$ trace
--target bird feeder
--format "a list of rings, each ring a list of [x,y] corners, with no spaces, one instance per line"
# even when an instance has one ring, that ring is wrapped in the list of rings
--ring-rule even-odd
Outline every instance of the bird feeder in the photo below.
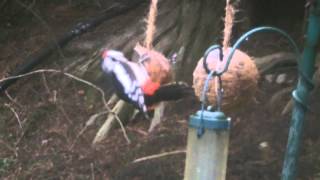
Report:
[[[206,110],[204,111],[199,110],[196,114],[191,116],[189,124],[188,137],[187,156],[185,168],[185,180],[221,180],[225,179],[226,173],[227,158],[228,152],[229,137],[230,119],[225,116],[223,112],[211,112]],[[203,134],[200,132],[203,131]]]
[[[210,93],[209,85],[211,77],[217,75],[216,71],[210,71],[207,64],[207,54],[211,51],[213,51],[217,48],[209,48],[205,54],[203,62],[201,65],[205,69],[205,73],[209,72],[203,80],[203,87],[202,94],[197,96],[201,96],[202,104],[202,108],[194,115],[190,116],[188,133],[187,148],[187,155],[184,178],[186,180],[221,180],[225,179],[226,173],[227,160],[229,139],[230,119],[226,117],[224,113],[220,111],[221,102],[223,93],[221,77],[219,75],[216,87],[218,92],[216,100],[217,104],[217,111],[212,112],[210,106],[206,109],[206,105],[208,92]],[[222,60],[222,54],[221,54],[216,59]]]
[[[256,92],[259,75],[256,65],[250,56],[240,50],[236,49],[233,55],[232,60],[230,63],[227,71],[221,75],[221,79],[223,83],[224,92],[223,97],[222,107],[225,111],[229,111],[234,108],[245,102],[248,102],[248,99]],[[223,50],[219,48],[212,51],[208,51],[199,61],[193,73],[193,86],[195,90],[195,94],[201,99],[201,94],[204,87],[205,80],[209,73],[203,65],[204,58],[206,58],[206,62],[208,65],[208,69],[222,71],[227,63],[227,59],[232,48],[228,48]],[[212,78],[209,82],[208,89],[206,95],[210,104],[216,104],[217,102],[216,90],[218,81]],[[222,51],[223,56],[220,61],[220,53],[219,49]]]
[[[202,103],[202,107],[195,115],[191,115],[189,121],[187,148],[187,154],[184,177],[185,180],[225,180],[229,137],[230,121],[221,110],[222,107],[226,108],[238,105],[247,99],[256,89],[258,77],[258,71],[254,63],[249,56],[237,49],[241,43],[254,33],[264,31],[270,31],[279,33],[287,38],[297,54],[299,58],[299,50],[290,36],[280,29],[272,27],[259,27],[247,32],[238,39],[232,48],[227,48],[224,50],[218,45],[213,45],[205,52],[204,56],[199,62],[193,74],[193,84],[196,94]],[[207,101],[211,105],[216,105],[215,110],[210,107],[206,109]]]
[[[138,61],[144,64],[145,67],[153,82],[157,82],[161,84],[166,84],[172,81],[172,70],[170,64],[170,60],[166,58],[163,54],[153,49],[148,49],[138,44],[137,44],[134,49],[135,51],[138,55]]]

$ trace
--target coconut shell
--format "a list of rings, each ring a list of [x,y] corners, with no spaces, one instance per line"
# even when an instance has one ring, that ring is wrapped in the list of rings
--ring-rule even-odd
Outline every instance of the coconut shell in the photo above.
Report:
[[[222,108],[227,109],[231,108],[244,102],[249,100],[249,99],[255,92],[257,88],[257,83],[259,76],[258,70],[253,60],[245,53],[239,50],[236,50],[232,58],[227,72],[222,75],[222,84],[224,91],[222,103]],[[205,82],[208,75],[205,70],[203,66],[203,58],[201,58],[198,63],[193,73],[193,85],[195,92],[196,96],[200,99],[203,91]],[[209,54],[207,59],[207,63],[210,70],[214,70],[217,68],[219,72],[224,68],[226,63],[226,59],[231,48],[228,48],[226,52],[224,50],[224,57],[223,61],[219,61],[219,52],[217,49]],[[209,82],[207,94],[207,99],[210,105],[216,105],[217,96],[216,90],[217,82],[216,78],[212,78]]]
[[[154,50],[150,50],[138,44],[137,44],[135,48],[134,49],[137,54],[138,54],[140,60],[145,58],[145,62],[144,60],[143,63],[153,82],[157,82],[161,84],[166,84],[172,81],[172,72],[169,60],[162,54],[159,52]]]

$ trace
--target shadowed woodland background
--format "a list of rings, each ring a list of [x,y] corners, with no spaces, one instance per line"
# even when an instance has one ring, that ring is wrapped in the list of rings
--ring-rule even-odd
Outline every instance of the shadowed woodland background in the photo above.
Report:
[[[132,143],[128,145],[122,135],[120,128],[115,128],[104,141],[93,147],[92,140],[107,116],[102,116],[93,124],[85,129],[87,122],[91,116],[104,110],[100,95],[95,89],[67,78],[61,74],[42,73],[23,78],[7,90],[6,94],[1,94],[0,101],[0,179],[132,179],[136,180],[143,179],[182,179],[185,157],[183,153],[136,163],[131,162],[138,158],[159,153],[185,149],[186,145],[187,124],[188,116],[199,108],[199,103],[194,97],[169,104],[162,123],[149,135],[147,131],[150,123],[138,116],[127,123],[126,128]],[[72,29],[76,24],[104,14],[111,8],[121,8],[137,1],[137,5],[131,9],[107,20],[96,28],[74,39],[63,47],[57,46],[54,52],[35,68],[58,69],[79,76],[103,88],[108,98],[112,95],[112,89],[109,85],[100,68],[100,53],[103,48],[121,49],[128,57],[132,56],[133,46],[144,39],[145,19],[148,9],[149,1],[139,0],[122,1],[108,0],[44,0],[40,1],[14,0],[1,0],[0,8],[0,78],[7,76],[24,62],[27,57],[51,44],[55,44],[61,36]],[[282,61],[286,63],[272,65],[266,70],[262,70],[257,93],[247,104],[235,109],[228,115],[233,117],[229,153],[227,179],[236,180],[279,179],[287,138],[290,117],[290,113],[281,113],[290,99],[290,92],[296,83],[297,73],[296,65],[290,61]],[[175,68],[176,79],[187,81],[191,86],[192,72],[197,62],[209,45],[221,42],[225,2],[218,0],[160,0],[157,21],[157,30],[153,46],[168,57],[177,52],[178,56]],[[233,2],[237,10],[232,42],[249,29],[262,25],[271,25],[284,29],[303,47],[305,16],[304,1],[298,0],[245,0],[237,1]],[[320,178],[320,142],[318,129],[320,124],[317,120],[320,100],[318,88],[312,93],[311,108],[306,121],[304,138],[300,158],[299,179],[307,180]],[[285,39],[270,33],[262,33],[251,38],[240,48],[258,60],[271,54],[291,51]],[[275,79],[284,74],[286,78],[281,84]],[[21,121],[21,128],[17,120]]]

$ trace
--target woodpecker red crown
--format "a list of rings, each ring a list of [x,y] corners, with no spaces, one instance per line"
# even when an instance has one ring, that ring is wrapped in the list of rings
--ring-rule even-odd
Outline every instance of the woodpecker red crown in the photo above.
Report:
[[[103,51],[102,55],[103,59],[107,57],[108,53],[108,49],[107,49]]]

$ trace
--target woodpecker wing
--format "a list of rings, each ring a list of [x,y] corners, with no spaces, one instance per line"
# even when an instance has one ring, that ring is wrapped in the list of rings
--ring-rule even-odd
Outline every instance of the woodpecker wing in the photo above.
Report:
[[[112,73],[113,78],[113,82],[115,86],[117,95],[124,100],[132,104],[136,107],[144,112],[147,112],[147,109],[145,103],[144,95],[142,90],[140,86],[141,82],[139,82],[139,78],[137,77],[137,73],[134,72],[133,66],[132,66],[126,62],[122,61],[117,61],[114,67],[114,69]]]

